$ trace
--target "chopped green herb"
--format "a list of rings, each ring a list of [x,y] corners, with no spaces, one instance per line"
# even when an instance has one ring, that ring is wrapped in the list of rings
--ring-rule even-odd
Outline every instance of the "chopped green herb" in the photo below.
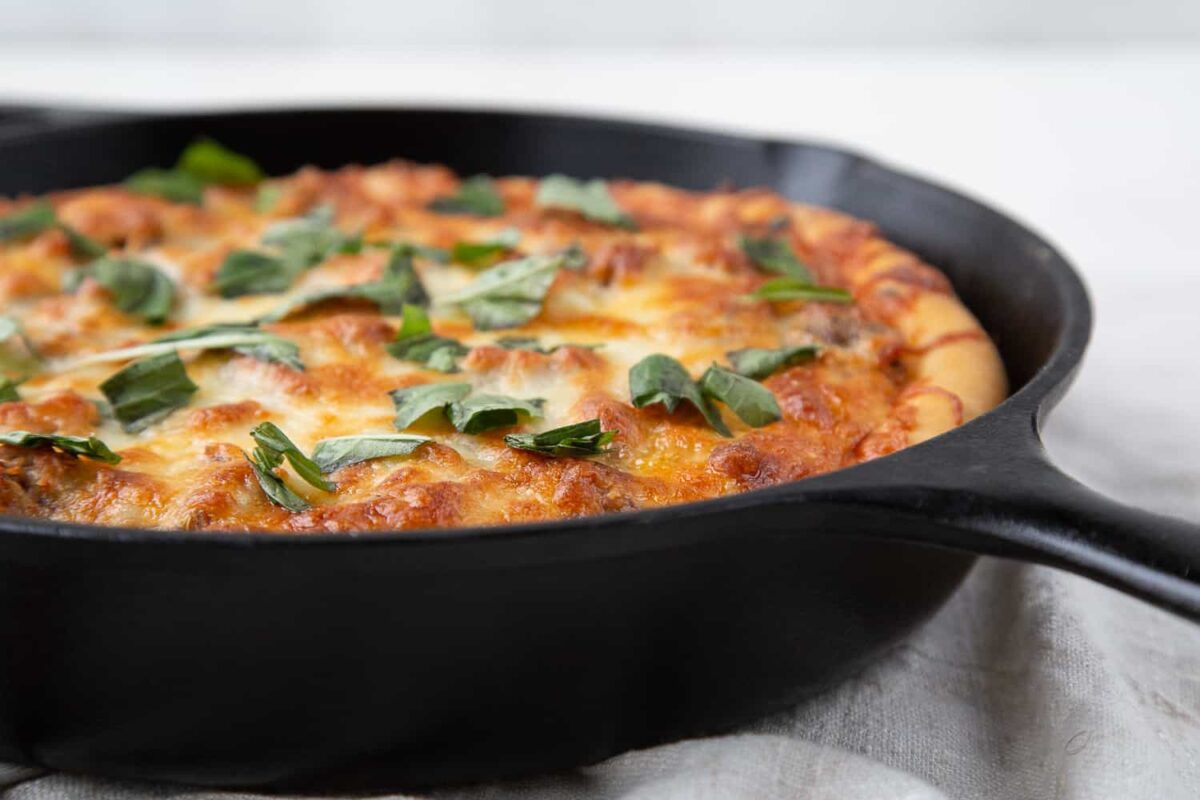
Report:
[[[360,284],[327,288],[308,293],[287,301],[266,315],[260,318],[259,322],[270,322],[282,320],[302,309],[335,299],[358,299],[372,302],[385,314],[401,314],[406,304],[423,305],[428,303],[428,296],[418,277],[412,264],[411,256],[397,251],[393,255],[380,280]]]
[[[460,241],[455,244],[451,252],[452,261],[470,267],[480,267],[489,266],[505,254],[516,248],[520,241],[520,231],[512,227],[504,229],[488,239],[477,242]]]
[[[334,226],[334,209],[328,205],[320,205],[303,216],[276,222],[267,228],[261,239],[263,244],[279,248],[283,254],[283,260],[301,270],[311,267],[338,253],[358,253],[362,246],[362,236],[346,234]]]
[[[333,226],[333,209],[323,204],[304,216],[276,222],[265,231],[261,241],[266,245],[281,250],[280,255],[240,249],[230,253],[218,271],[213,284],[215,290],[224,297],[229,298],[245,295],[281,292],[289,288],[301,273],[337,253],[357,253],[362,247],[361,237],[345,234]]]
[[[73,257],[80,260],[92,260],[104,257],[108,252],[108,248],[99,242],[85,235],[65,224],[59,223],[58,229],[62,230],[68,241],[68,246]]]
[[[636,227],[632,217],[623,211],[613,199],[604,180],[594,179],[586,182],[562,175],[550,175],[540,182],[535,200],[536,204],[544,208],[573,211],[592,221],[632,229]]]
[[[228,255],[215,276],[213,287],[223,298],[231,298],[245,295],[281,292],[289,288],[297,276],[305,268],[295,266],[282,258],[251,250],[235,250]]]
[[[67,281],[67,290],[77,289],[84,279],[90,277],[105,288],[112,297],[114,305],[123,312],[141,317],[151,324],[161,324],[169,316],[174,298],[175,284],[156,267],[148,263],[133,259],[104,259],[95,261],[87,266],[71,273]]]
[[[792,247],[784,239],[770,238],[757,238],[744,235],[739,237],[739,245],[747,257],[758,267],[769,272],[787,276],[811,285],[814,279],[809,269],[797,257]]]
[[[295,343],[278,335],[250,325],[234,324],[215,324],[213,325],[179,330],[155,340],[152,345],[162,346],[169,345],[176,349],[198,349],[202,350],[229,349],[263,362],[280,364],[301,371],[305,368],[299,357],[299,348]]]
[[[48,201],[41,200],[0,218],[0,242],[8,241],[30,237],[56,227],[62,231],[67,239],[69,249],[73,257],[82,260],[90,260],[102,257],[108,252],[105,246],[58,220],[55,211]]]
[[[744,422],[752,427],[760,427],[778,421],[782,416],[778,403],[771,392],[753,379],[738,374],[714,364],[704,374],[699,383],[704,393],[724,403]]]
[[[329,438],[317,442],[313,451],[313,460],[324,474],[328,474],[343,467],[369,460],[412,454],[418,447],[430,441],[429,437],[410,434],[364,434]]]
[[[264,176],[263,171],[252,159],[232,151],[211,139],[202,138],[189,145],[180,156],[176,169],[192,176],[206,184],[235,185],[247,185],[259,182]]]
[[[464,399],[472,391],[469,383],[436,383],[419,385],[389,392],[395,407],[396,414],[394,422],[396,428],[401,431],[409,427],[428,414],[437,411],[445,411],[450,404]]]
[[[288,487],[274,469],[282,463],[282,457],[275,453],[258,446],[254,451],[253,458],[246,457],[260,486],[270,501],[293,512],[302,512],[311,508],[310,504]]]
[[[377,302],[385,314],[401,314],[405,305],[428,306],[429,296],[420,280],[413,263],[413,255],[421,255],[426,248],[410,248],[406,246],[398,246],[393,250],[380,282],[380,286],[376,291]]]
[[[110,464],[115,464],[121,462],[121,456],[117,455],[102,441],[94,436],[86,437],[52,434],[43,434],[20,430],[16,430],[0,434],[0,443],[23,447],[51,447],[72,455],[80,456]]]
[[[566,347],[573,347],[593,350],[603,348],[603,344],[588,344],[566,343],[549,346],[544,346],[540,344],[539,340],[533,337],[506,336],[497,338],[495,345],[507,350],[523,350],[546,355],[552,354]]]
[[[793,347],[783,347],[774,349],[758,348],[748,348],[731,351],[726,354],[735,372],[756,380],[761,380],[782,369],[812,360],[820,349],[814,345],[802,345]]]
[[[177,169],[144,168],[129,176],[124,182],[124,186],[131,191],[139,194],[154,195],[175,202],[201,205],[203,198],[204,182],[195,176]]]
[[[326,492],[332,492],[336,487],[322,477],[322,471],[318,465],[301,451],[273,422],[263,422],[251,430],[251,435],[261,450],[286,459],[298,476],[311,485]]]
[[[12,315],[0,314],[0,375],[22,379],[36,371],[42,364],[38,353],[24,333],[20,322]]]
[[[527,419],[534,419],[543,417],[544,399],[536,398],[524,400],[502,395],[479,394],[451,403],[447,410],[447,416],[456,429],[463,433],[476,434],[495,429],[513,426]]]
[[[840,288],[819,286],[788,277],[781,277],[766,282],[750,295],[754,298],[775,301],[805,300],[842,303],[851,303],[854,299],[849,292]]]
[[[616,431],[602,431],[599,418],[558,428],[535,434],[509,434],[505,436],[505,443],[511,447],[557,457],[584,457],[606,453],[606,447],[616,435]]]
[[[65,370],[98,363],[121,361],[183,350],[208,350],[229,349],[265,362],[282,364],[301,371],[305,368],[299,357],[299,349],[294,343],[277,335],[250,325],[236,324],[215,324],[209,326],[181,329],[144,344],[86,355],[60,365],[59,368]]]
[[[364,243],[364,247],[371,247],[388,249],[392,251],[394,258],[397,254],[411,258],[415,256],[442,264],[450,263],[451,257],[450,252],[443,248],[417,244],[409,242],[383,242],[376,242]]]
[[[505,204],[492,179],[485,175],[477,175],[461,182],[455,194],[438,198],[429,203],[429,209],[442,214],[467,214],[488,217],[504,214]]]
[[[458,372],[457,359],[469,352],[469,348],[456,340],[434,334],[428,317],[424,310],[414,305],[406,305],[402,307],[403,319],[395,339],[387,345],[388,352],[396,359],[424,364],[427,368],[446,373]]]
[[[184,366],[177,353],[173,351],[143,358],[128,365],[107,379],[99,387],[111,406],[115,417],[128,432],[138,432],[161,420],[178,408],[185,406],[198,388],[188,377]]]
[[[263,177],[261,169],[249,158],[231,151],[210,139],[203,139],[192,143],[183,152],[172,169],[148,168],[138,171],[125,180],[125,186],[133,192],[155,195],[177,202],[202,204],[204,187],[209,184],[245,185],[255,183]]]
[[[54,227],[58,221],[53,207],[47,201],[40,200],[0,217],[0,242],[4,242],[28,238],[36,235]]]
[[[685,400],[700,411],[710,426],[723,436],[732,436],[720,415],[682,365],[675,359],[663,354],[655,354],[642,359],[629,370],[629,383],[632,403],[637,409],[660,402],[668,413],[674,413],[680,402]]]
[[[478,329],[485,330],[519,326],[539,314],[546,295],[565,259],[562,254],[550,256],[532,256],[499,264],[484,271],[468,286],[443,298],[445,302],[458,305],[469,315]]]
[[[19,382],[8,378],[0,378],[0,403],[19,401],[20,397],[18,391]]]

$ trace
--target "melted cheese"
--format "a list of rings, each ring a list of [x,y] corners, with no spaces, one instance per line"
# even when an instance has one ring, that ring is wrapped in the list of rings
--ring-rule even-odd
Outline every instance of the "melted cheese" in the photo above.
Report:
[[[155,264],[180,287],[168,329],[252,319],[307,291],[377,279],[387,257],[379,250],[336,256],[303,274],[287,292],[222,300],[209,285],[229,251],[255,247],[266,225],[325,202],[336,208],[338,227],[377,239],[448,247],[458,240],[483,241],[507,226],[521,229],[521,253],[551,253],[578,242],[590,256],[585,270],[560,272],[539,315],[522,327],[477,332],[459,309],[441,300],[474,280],[475,270],[418,258],[415,268],[430,295],[435,331],[471,346],[460,373],[446,376],[387,355],[398,322],[363,304],[330,302],[266,327],[299,345],[304,372],[226,352],[182,353],[190,378],[200,387],[186,406],[145,431],[130,434],[97,410],[98,387],[120,363],[38,373],[21,387],[21,401],[0,404],[0,428],[98,436],[124,458],[114,467],[43,450],[0,446],[0,511],[111,525],[292,531],[369,530],[503,523],[625,510],[710,497],[805,477],[875,457],[963,421],[963,405],[952,392],[928,392],[906,330],[928,339],[927,326],[902,325],[905,305],[868,282],[899,261],[923,280],[888,279],[909,289],[954,299],[937,273],[879,239],[869,227],[836,213],[790,204],[767,191],[688,193],[647,183],[614,182],[613,196],[640,223],[635,233],[534,206],[534,180],[509,177],[498,182],[508,208],[502,220],[431,213],[428,201],[453,191],[458,180],[443,168],[396,163],[326,172],[310,169],[274,181],[281,199],[268,215],[253,212],[253,191],[210,187],[200,209],[106,188],[75,191],[50,197],[62,219],[106,244]],[[535,432],[595,417],[618,435],[611,451],[593,459],[550,458],[507,448],[501,431],[466,436],[439,420],[424,420],[412,429],[435,440],[412,455],[351,465],[331,475],[338,489],[329,494],[310,487],[283,468],[279,472],[314,508],[295,514],[272,504],[258,486],[243,454],[254,446],[248,431],[262,420],[273,420],[307,453],[320,438],[394,431],[390,389],[446,380],[467,381],[477,391],[545,400],[545,418],[519,428]],[[61,234],[52,230],[26,242],[0,244],[0,298],[50,362],[151,340],[165,332],[115,310],[105,289],[87,280],[73,295],[58,289],[73,265]],[[692,410],[635,409],[629,402],[628,368],[654,352],[677,357],[695,376],[734,349],[811,343],[823,347],[818,360],[784,370],[764,381],[782,407],[784,420],[754,431],[724,411],[734,437],[721,438]],[[825,283],[855,289],[860,304],[766,303],[746,296],[767,278],[738,251],[738,233],[763,233],[781,215],[791,221],[790,243]],[[543,345],[569,345],[550,355],[495,347],[500,335],[537,337]],[[964,309],[954,323],[979,331]],[[992,394],[972,400],[972,409],[999,400]]]

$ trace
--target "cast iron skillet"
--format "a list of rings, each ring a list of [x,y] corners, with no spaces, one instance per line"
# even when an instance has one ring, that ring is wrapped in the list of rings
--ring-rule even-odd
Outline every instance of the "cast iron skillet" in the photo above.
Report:
[[[226,786],[356,788],[411,786],[527,773],[595,761],[630,748],[727,729],[837,681],[901,639],[942,604],[981,552],[1049,564],[1089,576],[1191,618],[1200,618],[1200,531],[1197,526],[1118,505],[1050,466],[1038,438],[1039,420],[1067,388],[1089,338],[1090,308],[1081,280],[1050,245],[1015,222],[965,197],[838,149],[609,121],[533,114],[408,109],[275,111],[174,116],[123,116],[24,109],[11,111],[0,131],[0,193],[35,192],[114,181],[145,165],[168,165],[186,142],[204,133],[259,159],[270,173],[400,157],[448,164],[461,173],[620,175],[706,189],[725,181],[773,187],[792,198],[831,206],[877,222],[888,236],[942,268],[1000,346],[1015,392],[1002,406],[962,428],[887,458],[822,477],[691,505],[545,524],[391,534],[308,536],[170,533],[0,518],[0,759],[63,769]]]

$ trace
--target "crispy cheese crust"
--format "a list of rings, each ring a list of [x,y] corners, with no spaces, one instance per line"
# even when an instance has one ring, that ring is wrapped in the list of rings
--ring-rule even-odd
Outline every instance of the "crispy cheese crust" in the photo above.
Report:
[[[950,429],[996,405],[1006,394],[1004,372],[994,346],[940,272],[882,238],[872,225],[829,210],[794,204],[767,190],[688,192],[649,182],[613,181],[610,194],[638,223],[634,232],[535,206],[536,179],[513,177],[496,181],[507,210],[498,218],[434,213],[426,205],[455,190],[460,180],[446,168],[397,162],[367,168],[311,169],[269,182],[280,194],[270,212],[254,211],[254,189],[206,188],[203,206],[179,204],[109,186],[51,195],[59,220],[115,249],[155,264],[180,287],[174,312],[165,327],[153,327],[116,309],[106,289],[89,279],[70,294],[62,289],[66,275],[77,267],[61,230],[0,246],[0,299],[49,362],[152,340],[170,329],[251,319],[306,291],[378,279],[388,256],[382,249],[334,256],[304,274],[285,293],[222,299],[211,290],[212,279],[229,251],[255,247],[266,225],[329,203],[342,231],[442,247],[486,238],[509,226],[521,230],[521,253],[550,253],[577,242],[589,256],[583,270],[560,270],[538,315],[519,328],[479,332],[462,313],[436,301],[473,280],[478,270],[417,258],[416,270],[432,298],[434,331],[470,346],[457,375],[444,375],[387,354],[399,322],[368,304],[333,300],[266,328],[299,344],[304,372],[225,351],[181,354],[198,389],[187,405],[141,433],[127,433],[98,409],[99,386],[121,363],[39,373],[22,385],[20,401],[0,403],[0,429],[98,436],[123,457],[113,466],[44,449],[0,445],[0,512],[116,526],[294,532],[365,531],[500,524],[622,511],[715,497],[802,478],[877,458]],[[313,507],[294,513],[267,500],[243,454],[254,446],[247,432],[261,421],[274,421],[307,453],[320,438],[395,431],[389,390],[445,380],[467,381],[478,391],[546,399],[544,420],[478,435],[459,433],[442,419],[424,420],[411,430],[434,438],[410,456],[366,461],[333,472],[336,493],[314,490],[283,468],[278,472]],[[809,344],[822,347],[816,360],[779,371],[762,382],[777,398],[784,419],[754,430],[725,412],[734,436],[723,438],[686,404],[670,415],[659,405],[636,409],[629,400],[628,369],[647,355],[665,352],[697,375],[738,348]],[[769,302],[746,297],[769,278],[740,252],[737,236],[779,230],[822,283],[849,289],[855,303]],[[593,458],[553,458],[505,446],[504,432],[543,430],[592,418],[618,433],[609,452]],[[499,335],[538,337],[544,344],[603,344],[599,350],[567,345],[550,354],[497,347]],[[0,215],[25,205],[0,201]]]

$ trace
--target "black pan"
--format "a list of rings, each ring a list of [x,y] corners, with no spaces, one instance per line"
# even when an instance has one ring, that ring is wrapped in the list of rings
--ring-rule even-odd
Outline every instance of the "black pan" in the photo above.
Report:
[[[24,109],[0,118],[0,193],[35,192],[114,181],[145,165],[169,165],[186,142],[203,133],[257,158],[271,173],[400,157],[448,164],[461,173],[620,175],[700,189],[726,182],[771,186],[791,198],[839,208],[878,223],[887,236],[941,268],[998,343],[1015,392],[1002,406],[960,429],[878,461],[801,482],[684,506],[551,523],[478,529],[318,536],[180,533],[95,527],[9,517],[0,522],[0,759],[61,769],[225,786],[319,788],[413,786],[520,774],[592,762],[630,748],[728,729],[842,679],[907,635],[944,602],[983,552],[1073,570],[1194,619],[1200,619],[1200,528],[1113,502],[1060,473],[1047,460],[1038,437],[1039,420],[1068,387],[1089,337],[1090,307],[1079,277],[1049,244],[1014,221],[968,198],[838,149],[609,121],[534,114],[409,109],[278,111],[170,116],[132,116]]]

